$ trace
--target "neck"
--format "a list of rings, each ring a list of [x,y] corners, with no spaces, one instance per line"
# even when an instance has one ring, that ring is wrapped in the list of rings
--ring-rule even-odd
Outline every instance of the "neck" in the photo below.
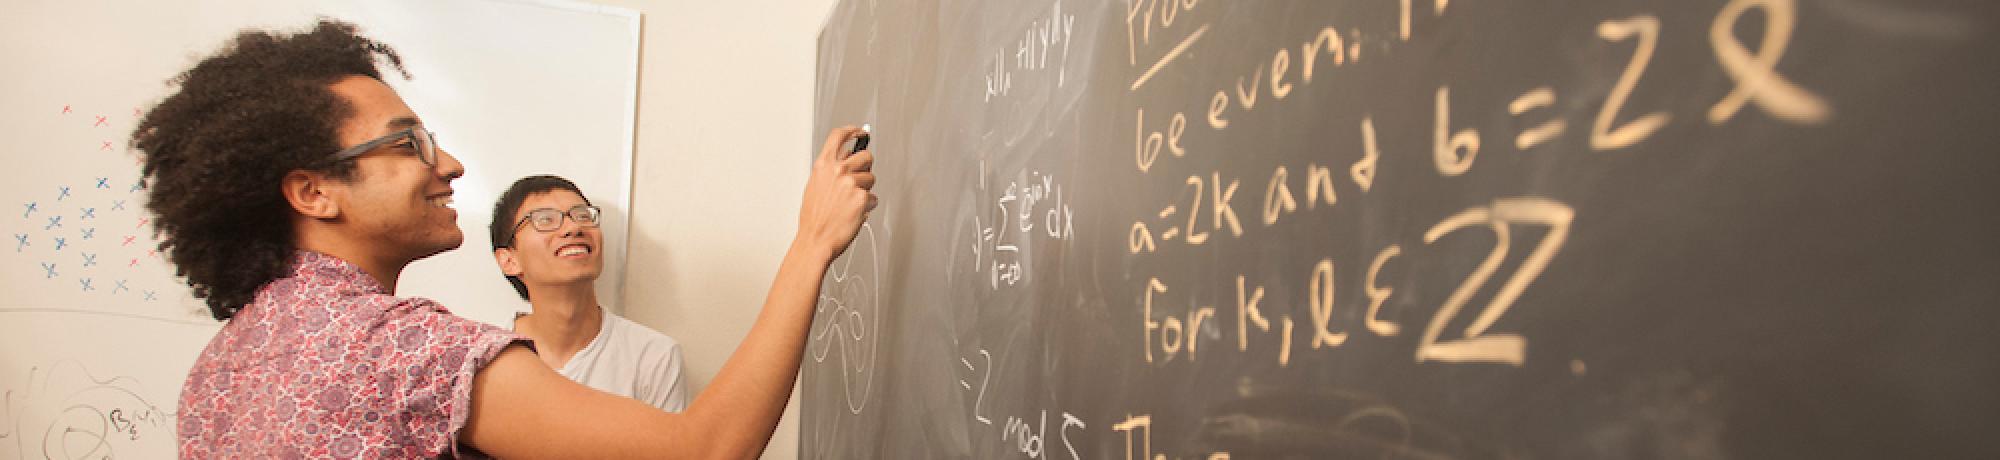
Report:
[[[298,229],[299,234],[294,243],[298,249],[312,251],[335,257],[356,265],[364,272],[381,284],[390,294],[395,293],[401,272],[414,258],[390,256],[368,249],[380,247],[366,242],[353,242],[341,237],[338,233],[325,231],[316,227],[304,227]]]
[[[538,353],[552,368],[559,368],[578,352],[596,338],[603,321],[603,313],[596,300],[593,286],[588,282],[571,285],[529,285],[532,313],[515,319],[515,330],[535,341]]]

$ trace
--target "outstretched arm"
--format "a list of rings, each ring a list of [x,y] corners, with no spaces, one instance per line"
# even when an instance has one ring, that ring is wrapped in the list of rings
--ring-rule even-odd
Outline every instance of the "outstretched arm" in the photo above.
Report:
[[[503,457],[674,458],[753,458],[760,454],[775,428],[796,378],[822,277],[831,261],[846,249],[874,204],[872,154],[866,151],[844,156],[837,150],[860,131],[855,127],[843,127],[830,132],[808,178],[797,234],[782,262],[768,297],[752,329],[712,383],[681,415],[663,412],[639,402],[602,393],[561,378],[521,346],[510,347],[475,376],[472,414],[459,439],[488,453]]]

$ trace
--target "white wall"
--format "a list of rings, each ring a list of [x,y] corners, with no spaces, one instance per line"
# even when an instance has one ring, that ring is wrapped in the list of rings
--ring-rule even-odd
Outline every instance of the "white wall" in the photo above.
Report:
[[[189,369],[218,327],[156,247],[134,152],[125,145],[142,112],[168,94],[166,80],[207,56],[244,27],[300,31],[322,15],[352,21],[367,35],[396,47],[415,79],[387,78],[467,166],[468,174],[454,184],[465,242],[462,248],[413,264],[403,275],[399,295],[433,297],[467,318],[502,324],[522,305],[494,266],[485,232],[490,204],[511,181],[529,173],[556,173],[575,179],[611,214],[605,240],[626,248],[622,222],[631,209],[624,188],[629,172],[638,30],[636,16],[573,8],[569,2],[456,0],[314,0],[310,1],[216,0],[153,2],[122,0],[0,0],[0,60],[12,64],[0,76],[0,188],[0,234],[9,237],[0,249],[0,432],[0,458],[82,457],[173,458],[175,450],[173,411]],[[600,293],[618,294],[622,254],[611,251]],[[522,95],[520,88],[551,89]]]
[[[809,158],[824,133],[810,133],[817,34],[834,0],[592,0],[602,4],[639,10],[643,15],[639,107],[628,275],[622,310],[627,317],[677,338],[685,347],[692,391],[703,390],[751,327],[794,231]],[[763,458],[797,459],[797,403],[794,399]]]

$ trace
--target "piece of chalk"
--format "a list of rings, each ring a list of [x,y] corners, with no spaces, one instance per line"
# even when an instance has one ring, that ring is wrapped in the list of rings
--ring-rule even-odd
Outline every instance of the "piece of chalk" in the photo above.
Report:
[[[864,124],[861,128],[861,134],[855,137],[854,145],[850,152],[850,154],[867,149],[872,132],[870,124]]]

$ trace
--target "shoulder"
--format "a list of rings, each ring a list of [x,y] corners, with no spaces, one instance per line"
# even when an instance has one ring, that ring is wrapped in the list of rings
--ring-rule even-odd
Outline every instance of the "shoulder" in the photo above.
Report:
[[[664,410],[676,412],[685,410],[687,397],[682,376],[684,360],[680,344],[672,337],[606,311],[605,316],[607,333],[615,339],[606,344],[616,343],[606,351],[607,356],[616,356],[610,360],[627,364],[630,368],[635,398]]]
[[[677,354],[681,346],[676,339],[618,315],[605,310],[604,314],[607,328],[619,346],[645,350],[671,351]]]
[[[399,374],[394,383],[404,386],[406,391],[439,391],[444,400],[455,399],[458,385],[471,381],[471,376],[497,356],[508,345],[525,341],[524,337],[502,328],[456,315],[431,299],[372,295],[353,299],[371,308],[355,308],[353,316],[336,321],[338,332],[345,337],[350,356],[372,364],[373,369]]]
[[[520,339],[517,333],[501,327],[458,316],[433,300],[422,298],[403,298],[389,297],[378,301],[390,304],[383,312],[379,320],[371,324],[378,334],[384,335],[399,347],[408,348],[423,346],[460,346],[483,342],[499,341],[506,342]]]

